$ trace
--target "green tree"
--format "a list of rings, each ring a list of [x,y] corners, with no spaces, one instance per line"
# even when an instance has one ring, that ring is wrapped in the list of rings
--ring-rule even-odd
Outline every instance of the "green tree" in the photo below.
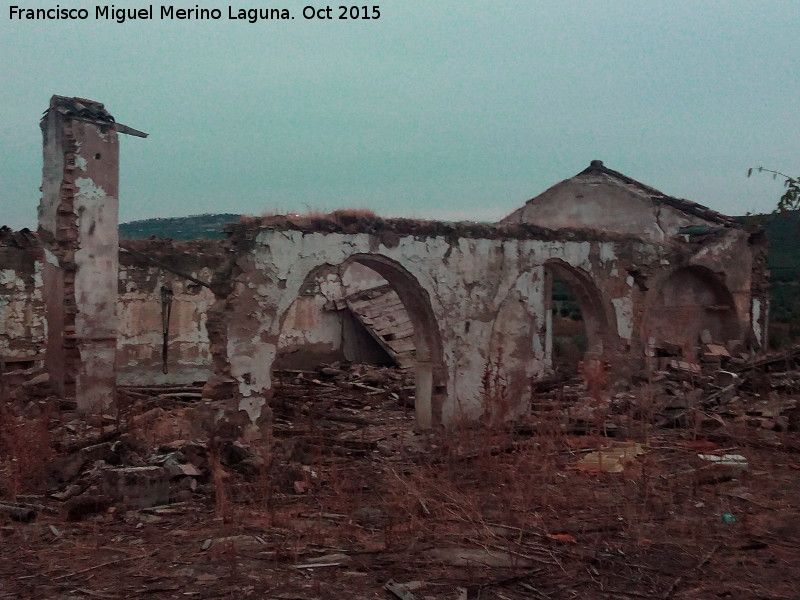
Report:
[[[783,178],[786,190],[779,200],[774,213],[785,213],[792,210],[796,210],[800,209],[800,179],[785,174],[781,172],[761,167],[748,169],[748,178],[752,175],[754,171],[760,173],[771,173],[774,179]]]
[[[782,179],[785,189],[772,213],[777,216],[765,225],[769,233],[771,246],[769,260],[770,270],[772,274],[770,288],[771,301],[770,320],[770,347],[777,348],[797,342],[800,338],[800,304],[797,293],[797,287],[800,283],[800,269],[798,265],[799,249],[797,233],[800,229],[800,178],[787,175],[779,171],[760,167],[748,169],[748,178],[754,173],[771,173],[774,179]]]

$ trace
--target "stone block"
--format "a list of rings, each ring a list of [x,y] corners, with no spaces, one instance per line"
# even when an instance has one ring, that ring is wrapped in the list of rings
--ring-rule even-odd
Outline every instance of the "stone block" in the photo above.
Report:
[[[114,468],[103,471],[103,480],[101,485],[102,493],[114,499],[115,502],[120,502],[131,508],[144,508],[168,503],[170,494],[169,475],[164,468],[156,466]]]

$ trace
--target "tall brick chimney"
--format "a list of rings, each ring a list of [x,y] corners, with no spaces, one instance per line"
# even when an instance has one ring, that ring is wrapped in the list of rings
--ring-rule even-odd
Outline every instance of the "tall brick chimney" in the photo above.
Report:
[[[119,154],[117,124],[101,103],[85,99],[53,96],[41,123],[43,135],[43,169],[42,196],[39,208],[38,231],[47,252],[43,277],[47,316],[48,338],[45,364],[55,390],[67,398],[74,398],[79,411],[85,414],[100,414],[115,406],[115,358],[117,337],[118,249],[118,200]]]

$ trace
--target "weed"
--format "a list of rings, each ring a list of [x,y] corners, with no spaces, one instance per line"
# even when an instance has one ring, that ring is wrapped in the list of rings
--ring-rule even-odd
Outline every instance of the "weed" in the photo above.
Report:
[[[490,362],[485,365],[481,379],[481,396],[483,411],[482,419],[483,425],[491,429],[496,429],[501,427],[510,419],[512,410],[506,378],[500,361]],[[498,351],[498,355],[502,357],[502,347]]]
[[[34,417],[28,417],[15,407],[7,396],[3,395],[0,399],[0,473],[5,475],[0,477],[0,496],[12,499],[18,494],[37,490],[45,482],[46,467],[55,454],[49,429],[51,410],[47,407]]]
[[[215,496],[215,500],[214,504],[216,517],[221,518],[225,524],[232,522],[233,513],[230,495],[231,478],[230,474],[225,471],[221,463],[218,445],[212,444],[209,451],[208,463]]]

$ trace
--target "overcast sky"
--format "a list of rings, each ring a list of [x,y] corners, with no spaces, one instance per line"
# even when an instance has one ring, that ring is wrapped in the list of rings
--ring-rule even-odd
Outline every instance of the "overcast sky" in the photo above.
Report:
[[[216,212],[261,213],[368,207],[381,214],[449,219],[496,220],[552,185],[583,170],[594,159],[669,194],[694,200],[728,214],[770,211],[782,190],[766,175],[746,179],[747,168],[762,165],[798,175],[800,129],[800,1],[554,2],[495,0],[391,0],[381,3],[379,20],[303,20],[305,2],[200,0],[200,8],[220,8],[224,17],[217,21],[144,21],[123,23],[94,19],[95,3],[59,0],[60,7],[88,7],[89,21],[9,21],[9,6],[56,7],[56,2],[3,0],[0,21],[1,213],[0,224],[34,227],[41,175],[41,135],[38,122],[53,93],[102,101],[118,121],[151,134],[146,140],[121,135],[120,220]],[[253,23],[228,19],[228,6],[289,8],[296,19]],[[115,7],[147,7],[146,3],[117,0]]]

